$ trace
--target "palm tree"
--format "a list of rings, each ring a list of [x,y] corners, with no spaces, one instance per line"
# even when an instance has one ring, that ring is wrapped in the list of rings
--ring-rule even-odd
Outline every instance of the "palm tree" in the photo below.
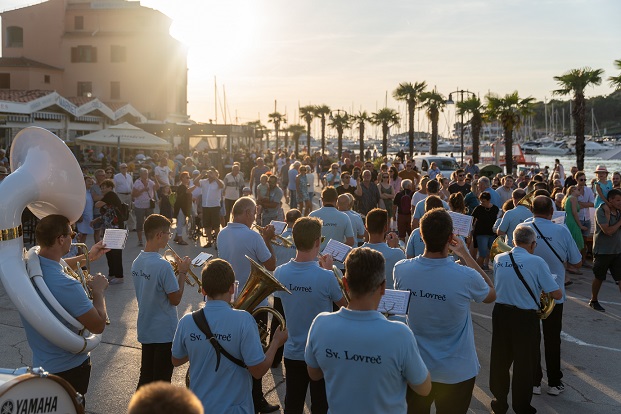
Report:
[[[268,117],[268,121],[274,124],[275,133],[276,145],[276,152],[278,151],[279,147],[279,132],[280,124],[282,123],[286,123],[286,119],[283,114],[280,113],[276,111],[274,112],[269,114]]]
[[[486,105],[485,116],[491,120],[498,120],[503,127],[505,143],[505,154],[506,170],[507,174],[513,174],[513,156],[512,152],[513,146],[513,131],[520,127],[524,117],[533,114],[533,107],[534,97],[520,98],[517,91],[514,92],[503,97],[490,93],[486,95],[487,104]]]
[[[331,113],[330,107],[324,104],[315,106],[314,112],[315,116],[321,119],[321,140],[322,154],[326,153],[325,152],[325,139],[326,117]]]
[[[472,96],[464,101],[457,103],[457,115],[461,116],[467,114],[471,115],[470,121],[472,138],[473,154],[473,164],[479,164],[480,140],[480,133],[483,123],[482,111],[484,109],[480,100],[477,96]]]
[[[587,86],[592,86],[601,85],[602,79],[603,69],[592,69],[588,67],[577,69],[573,69],[560,76],[554,76],[554,79],[560,88],[552,92],[556,95],[568,95],[573,93],[573,99],[572,116],[574,120],[576,140],[575,149],[576,147],[577,166],[579,170],[583,170],[585,154],[585,139],[584,135],[585,129],[585,113],[586,101],[584,93]]]
[[[435,155],[437,154],[438,140],[438,132],[439,114],[443,109],[446,104],[446,101],[443,95],[434,90],[430,92],[424,92],[420,95],[421,107],[425,108],[427,116],[431,122],[432,126],[431,142],[430,149],[430,154]]]
[[[315,116],[315,106],[311,105],[307,105],[299,108],[300,117],[306,122],[307,127],[306,131],[307,145],[307,155],[311,155],[311,125],[312,121]]]
[[[364,162],[364,149],[365,149],[364,145],[365,123],[370,121],[371,123],[372,119],[366,111],[360,111],[357,115],[353,115],[352,118],[353,122],[357,124],[359,131],[359,139],[360,159]]]
[[[412,158],[414,147],[414,113],[420,97],[427,85],[425,81],[421,82],[415,82],[414,84],[407,82],[400,83],[398,87],[393,92],[393,97],[397,100],[405,101],[407,105],[409,131],[408,129],[409,143],[409,154]]]
[[[288,126],[287,131],[292,134],[292,139],[294,140],[295,150],[295,156],[297,160],[299,157],[299,139],[301,135],[301,134],[305,132],[305,128],[302,125],[296,124],[295,124]]]
[[[610,81],[610,86],[616,90],[621,90],[621,74],[617,76],[612,76],[607,79]],[[621,59],[615,61],[615,65],[617,69],[621,70]]]
[[[390,127],[396,125],[400,122],[400,117],[397,111],[391,108],[381,108],[378,112],[372,114],[372,118],[371,122],[376,125],[381,125],[383,138],[382,145],[382,156],[387,156],[387,139],[389,132]]]
[[[253,128],[254,128],[255,134],[255,139],[258,138],[261,140],[264,136],[264,132],[267,128],[262,124],[260,120],[255,120],[257,121],[250,121],[245,124]],[[266,135],[267,145],[269,142],[269,137],[266,133]]]
[[[342,150],[342,145],[343,133],[344,129],[349,128],[351,122],[350,117],[347,112],[338,110],[336,115],[331,114],[329,126],[337,130],[338,138],[338,159],[341,160]],[[340,113],[343,112],[343,114]]]

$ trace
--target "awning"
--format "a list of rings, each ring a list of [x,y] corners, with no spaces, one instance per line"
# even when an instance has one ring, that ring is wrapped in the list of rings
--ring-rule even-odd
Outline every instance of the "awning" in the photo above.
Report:
[[[97,146],[116,147],[136,149],[168,150],[172,148],[171,143],[130,124],[126,122],[121,124],[109,127],[109,128],[76,138],[76,143],[80,145],[88,145]]]

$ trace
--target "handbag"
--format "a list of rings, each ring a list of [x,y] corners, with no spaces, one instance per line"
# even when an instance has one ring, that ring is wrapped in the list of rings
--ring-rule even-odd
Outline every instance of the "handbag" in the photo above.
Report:
[[[150,209],[154,209],[155,207],[155,201],[154,199],[150,199],[149,209],[150,207]]]

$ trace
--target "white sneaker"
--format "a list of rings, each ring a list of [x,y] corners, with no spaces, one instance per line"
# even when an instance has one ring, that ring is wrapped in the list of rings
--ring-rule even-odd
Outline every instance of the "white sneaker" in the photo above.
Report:
[[[552,387],[549,387],[549,388],[547,392],[550,395],[556,396],[560,395],[560,393],[564,392],[565,388],[563,384],[561,383],[560,385]]]
[[[540,385],[538,386],[533,386],[533,391],[531,392],[535,395],[541,395],[541,387]]]

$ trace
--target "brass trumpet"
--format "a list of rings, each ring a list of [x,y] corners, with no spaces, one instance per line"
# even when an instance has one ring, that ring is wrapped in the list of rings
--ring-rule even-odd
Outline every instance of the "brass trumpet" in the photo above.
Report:
[[[349,305],[350,299],[350,298],[344,286],[343,280],[343,274],[341,270],[335,266],[333,264],[332,270],[336,278],[343,295]]]
[[[90,271],[90,266],[89,251],[88,246],[84,243],[72,243],[72,246],[78,247],[78,252],[84,255],[85,259],[86,269],[86,275],[81,266],[80,261],[77,261],[76,266],[77,270],[75,271],[69,267],[65,268],[65,273],[69,274],[72,277],[79,281],[86,293],[89,300],[93,301],[92,291],[88,284],[88,283],[92,278]],[[106,325],[109,325],[111,323],[107,314],[106,317]]]
[[[163,257],[170,263],[173,268],[175,275],[178,275],[179,272],[178,267],[177,260],[181,260],[181,258],[167,242],[168,249],[164,252]],[[189,285],[193,287],[198,286],[197,291],[202,294],[202,284],[201,279],[196,276],[194,272],[190,268],[187,272],[185,282]]]
[[[280,235],[275,234],[273,239],[271,241],[272,244],[288,248],[293,247],[294,245],[293,241]],[[266,226],[264,227],[258,225],[258,224],[254,223],[252,228],[255,228],[261,233],[265,230]]]

